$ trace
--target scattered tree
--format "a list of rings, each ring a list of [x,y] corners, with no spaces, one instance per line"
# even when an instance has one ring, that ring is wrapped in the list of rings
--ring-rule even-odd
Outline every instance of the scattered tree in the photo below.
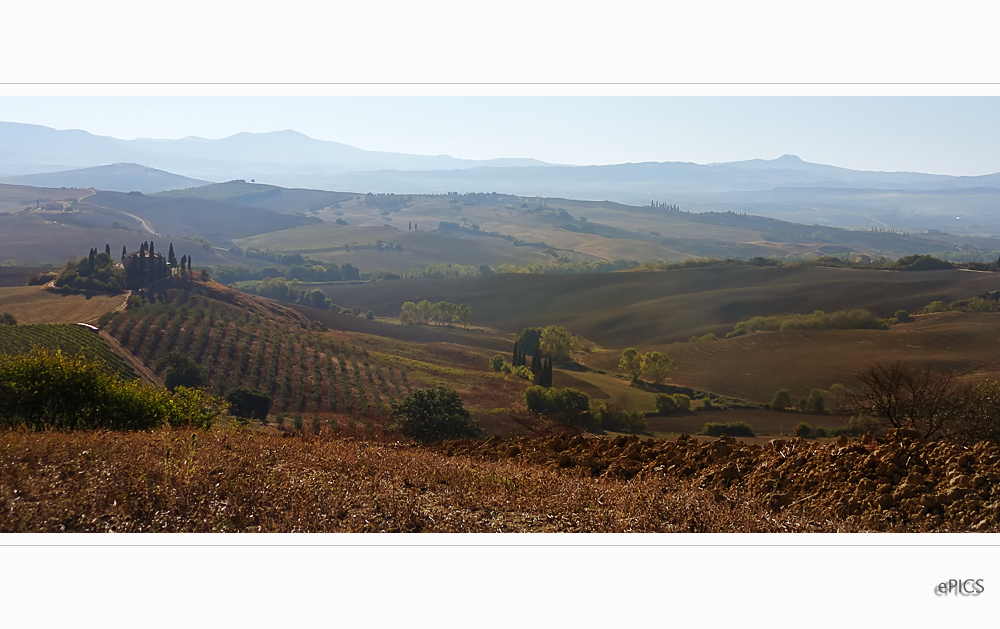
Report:
[[[418,389],[402,400],[391,405],[390,414],[399,432],[408,437],[427,442],[445,439],[455,439],[480,436],[483,431],[465,407],[457,392],[451,389],[440,386],[436,389]]]
[[[628,347],[623,352],[619,364],[619,372],[633,382],[638,381],[642,373],[642,359],[637,350],[633,347]]]
[[[565,328],[561,326],[548,326],[542,330],[539,346],[542,352],[558,360],[564,360],[569,359],[573,346],[573,335]]]
[[[162,362],[166,367],[165,385],[171,392],[180,386],[191,388],[195,388],[207,386],[208,382],[200,366],[196,361],[186,354],[179,352],[172,352],[163,357]]]
[[[660,352],[650,352],[643,355],[641,361],[641,375],[649,382],[655,384],[661,384],[667,377],[669,373],[676,369],[676,365],[675,361],[665,354]]]

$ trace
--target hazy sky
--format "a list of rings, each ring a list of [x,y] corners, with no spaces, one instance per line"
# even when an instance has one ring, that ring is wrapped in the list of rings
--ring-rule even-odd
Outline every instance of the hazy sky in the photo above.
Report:
[[[225,137],[242,131],[263,132],[291,128],[318,139],[341,142],[365,149],[469,158],[530,157],[562,164],[602,164],[651,161],[721,162],[795,154],[808,161],[866,170],[913,171],[955,175],[975,175],[1000,172],[1000,97],[925,96],[921,97],[728,96],[522,96],[426,96],[240,97],[170,96],[162,97],[112,96],[72,97],[0,96],[0,120],[38,124],[60,129],[75,128],[120,138]]]

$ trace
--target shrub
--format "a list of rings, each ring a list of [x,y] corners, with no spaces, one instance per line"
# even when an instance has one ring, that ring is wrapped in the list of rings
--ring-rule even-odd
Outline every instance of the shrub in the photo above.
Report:
[[[560,389],[535,385],[525,390],[525,401],[529,410],[538,414],[552,415],[556,419],[570,423],[579,423],[586,422],[589,417],[590,403],[589,396],[578,390],[571,388]]]
[[[646,430],[647,424],[644,413],[626,409],[622,404],[612,402],[596,404],[589,410],[594,421],[601,429],[606,430],[638,433]]]
[[[503,355],[497,354],[490,358],[489,363],[490,367],[495,371],[502,372],[505,360]]]
[[[470,437],[479,437],[482,433],[482,429],[465,407],[457,392],[451,389],[440,386],[436,389],[422,389],[414,391],[402,400],[391,405],[390,414],[398,431],[405,436],[426,442],[447,439],[456,439]]]
[[[272,398],[260,389],[243,387],[237,387],[228,392],[226,398],[230,405],[231,413],[236,417],[248,419],[257,419],[265,422],[272,404]]]
[[[793,405],[792,404],[790,392],[788,389],[779,389],[774,395],[770,403],[770,408],[776,410],[783,410]]]
[[[657,410],[659,413],[667,415],[686,412],[690,410],[690,396],[678,393],[673,395],[667,394],[657,394],[655,400]]]
[[[866,434],[875,434],[878,429],[878,423],[874,418],[864,415],[861,415],[850,418],[846,426],[831,429],[829,432],[830,436],[844,436],[855,437],[862,436]]]
[[[8,312],[4,312],[3,314],[0,314],[0,325],[15,326],[17,325],[17,320],[12,314]]]
[[[905,310],[897,310],[894,315],[895,321],[899,323],[911,322],[913,319],[911,315]]]
[[[809,425],[803,422],[795,426],[794,435],[797,437],[804,438],[808,438],[812,436],[814,429]]]
[[[510,373],[511,373],[523,379],[530,381],[534,381],[534,375],[531,370],[531,369],[525,366],[510,367]]]
[[[186,354],[179,352],[173,352],[164,356],[160,363],[167,366],[164,384],[171,392],[179,386],[190,388],[195,388],[207,386],[208,382],[201,368],[196,361]]]
[[[138,381],[125,381],[107,372],[103,363],[86,359],[82,355],[70,357],[57,350],[36,348],[27,354],[0,356],[0,425],[10,427],[22,425],[33,430],[73,430],[82,429],[143,430],[165,425],[208,428],[216,417],[226,411],[227,404],[200,390],[179,387],[173,393]]]
[[[752,437],[756,436],[749,425],[744,422],[729,422],[727,423],[706,423],[699,434],[709,436],[719,437],[725,435],[733,437]]]

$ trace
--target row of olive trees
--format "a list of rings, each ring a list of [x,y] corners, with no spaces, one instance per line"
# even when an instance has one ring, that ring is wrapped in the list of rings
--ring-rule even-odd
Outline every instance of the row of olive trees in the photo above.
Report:
[[[428,324],[432,322],[440,324],[447,324],[457,322],[467,326],[475,314],[474,309],[468,304],[455,304],[443,301],[434,303],[426,300],[416,303],[408,301],[403,304],[399,318],[400,322],[405,325],[420,323]]]

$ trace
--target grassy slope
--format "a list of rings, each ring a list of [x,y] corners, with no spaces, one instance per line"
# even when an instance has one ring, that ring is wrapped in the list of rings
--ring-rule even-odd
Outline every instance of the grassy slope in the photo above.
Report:
[[[470,303],[477,312],[473,322],[514,333],[528,326],[563,325],[606,346],[622,348],[631,345],[658,345],[712,332],[723,336],[737,321],[760,315],[867,308],[882,316],[891,316],[898,308],[915,311],[934,300],[953,301],[999,287],[1000,275],[961,271],[907,272],[869,271],[812,267],[798,268],[718,267],[654,272],[566,275],[507,275],[449,280],[411,280],[350,285],[336,284],[321,286],[335,303],[371,309],[379,316],[397,316],[404,301],[445,301]]]
[[[113,311],[125,301],[125,295],[71,295],[63,296],[58,293],[46,290],[43,286],[21,286],[19,287],[0,287],[0,312],[11,312],[20,324],[94,322],[104,313]]]

